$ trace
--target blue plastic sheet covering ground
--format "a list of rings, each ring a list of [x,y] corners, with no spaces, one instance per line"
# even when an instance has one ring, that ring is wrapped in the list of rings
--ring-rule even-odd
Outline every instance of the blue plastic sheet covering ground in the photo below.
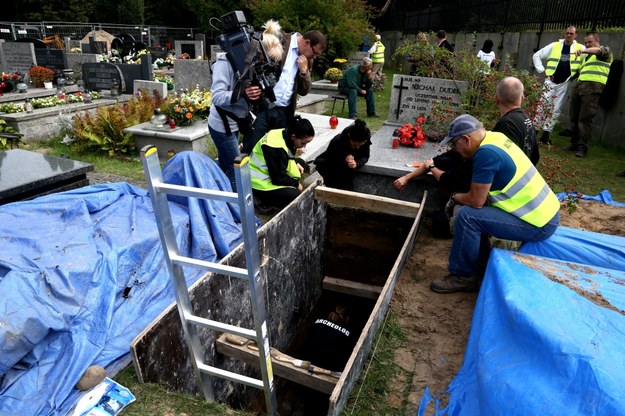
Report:
[[[121,362],[127,362],[130,342],[174,300],[151,202],[147,191],[124,183],[91,186],[0,207],[0,392],[0,415],[49,415],[66,414],[79,392],[73,388],[89,365],[99,365],[112,369]],[[219,203],[203,204],[192,198],[190,204],[169,203],[181,254],[211,261],[218,261],[242,241],[238,207]],[[163,171],[164,182],[231,191],[229,181],[211,159],[198,153],[181,152],[168,162]],[[199,270],[184,270],[189,285],[200,276]]]
[[[625,415],[625,284],[625,238],[605,235],[560,227],[554,236],[542,243],[525,244],[519,253],[493,249],[477,301],[462,368],[448,388],[448,401],[445,408],[426,391],[422,399],[418,415],[426,414],[426,409],[436,415],[618,415]]]

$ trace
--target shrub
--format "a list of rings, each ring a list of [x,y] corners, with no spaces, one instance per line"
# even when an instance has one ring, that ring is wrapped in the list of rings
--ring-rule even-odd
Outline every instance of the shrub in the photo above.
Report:
[[[123,129],[149,120],[153,114],[156,107],[160,106],[162,98],[149,96],[145,91],[140,91],[138,95],[132,98],[128,102],[105,107],[99,107],[94,113],[86,112],[80,115],[75,115],[72,119],[72,136],[70,145],[76,152],[83,153],[88,151],[105,152],[110,156],[127,153],[133,143],[132,134],[123,134]]]
[[[343,75],[341,70],[335,67],[330,67],[332,68],[327,69],[324,74],[324,78],[329,80],[332,81],[338,81],[342,76]]]

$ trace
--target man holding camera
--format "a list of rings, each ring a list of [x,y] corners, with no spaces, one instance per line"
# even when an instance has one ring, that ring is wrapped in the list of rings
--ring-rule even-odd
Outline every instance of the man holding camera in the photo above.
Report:
[[[306,96],[309,92],[312,85],[310,70],[315,57],[319,56],[326,48],[326,38],[319,30],[310,30],[303,35],[296,33],[283,35],[282,44],[286,52],[280,62],[281,73],[278,81],[273,89],[276,99],[274,103],[267,103],[267,100],[262,100],[251,134],[247,134],[243,139],[242,153],[250,154],[256,143],[270,130],[287,127],[289,121],[295,114],[297,95]]]

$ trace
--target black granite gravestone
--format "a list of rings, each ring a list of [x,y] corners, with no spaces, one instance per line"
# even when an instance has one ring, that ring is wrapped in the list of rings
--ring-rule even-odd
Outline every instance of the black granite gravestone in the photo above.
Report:
[[[53,70],[57,71],[61,71],[67,67],[67,59],[65,51],[57,49],[35,49],[35,54],[37,62],[37,65],[46,67]]]
[[[133,90],[134,80],[144,80],[151,81],[153,80],[152,71],[152,60],[150,54],[141,55],[141,64],[117,64],[117,65],[121,72],[123,80],[122,87],[122,93],[127,94],[133,94]]]
[[[19,149],[0,152],[0,205],[21,200],[31,199],[38,196],[71,189],[88,185],[86,174],[94,169],[92,164],[72,160]]]
[[[85,89],[93,91],[110,90],[113,81],[117,81],[121,85],[123,85],[122,80],[122,73],[117,65],[109,63],[99,62],[101,63],[84,63],[82,66],[82,75]]]

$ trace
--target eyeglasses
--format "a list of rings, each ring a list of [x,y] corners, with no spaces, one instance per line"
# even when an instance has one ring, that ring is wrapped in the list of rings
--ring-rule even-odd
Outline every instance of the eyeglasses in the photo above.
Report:
[[[566,32],[566,35],[574,35],[577,33],[573,32]]]
[[[453,139],[452,140],[449,145],[449,146],[451,149],[455,148],[455,147],[457,143],[462,137],[463,136],[458,136],[457,138]]]
[[[323,51],[322,47],[318,45],[313,46],[315,47],[311,47],[313,54],[314,57],[316,57],[320,55]]]

